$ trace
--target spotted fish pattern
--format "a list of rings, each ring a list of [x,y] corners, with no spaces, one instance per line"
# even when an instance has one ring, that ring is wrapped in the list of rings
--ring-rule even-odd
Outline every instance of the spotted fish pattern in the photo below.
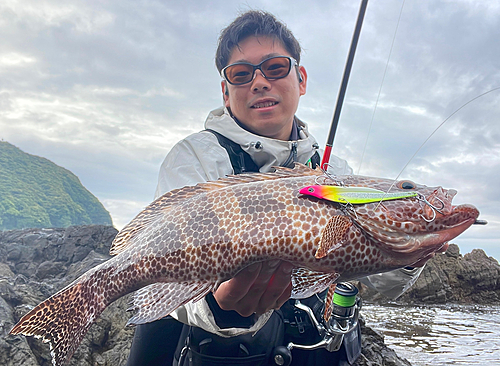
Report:
[[[290,261],[297,267],[292,273],[292,297],[303,298],[332,286],[338,281],[345,281],[410,265],[431,254],[472,225],[480,212],[471,205],[452,206],[455,191],[416,185],[410,186],[430,203],[443,206],[437,215],[430,206],[415,197],[392,201],[359,205],[346,205],[299,194],[301,188],[316,184],[339,184],[387,190],[394,184],[392,180],[358,176],[326,177],[321,170],[313,170],[298,164],[294,169],[278,168],[275,173],[239,175],[172,191],[154,201],[122,230],[114,240],[111,250],[114,257],[84,274],[73,283],[34,308],[15,325],[10,333],[38,337],[50,343],[54,366],[66,365],[90,326],[109,304],[124,295],[136,291],[132,307],[135,312],[129,323],[140,324],[157,320],[189,301],[196,301],[250,264],[270,259]]]

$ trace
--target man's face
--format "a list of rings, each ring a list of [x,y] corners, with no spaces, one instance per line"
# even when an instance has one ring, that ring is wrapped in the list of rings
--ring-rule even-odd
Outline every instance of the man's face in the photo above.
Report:
[[[227,87],[229,95],[224,95],[225,106],[231,109],[234,116],[251,132],[259,135],[282,140],[288,140],[291,133],[293,118],[297,109],[300,96],[305,94],[307,77],[305,69],[300,65],[299,70],[303,81],[299,83],[296,67],[292,67],[291,71],[285,78],[274,80],[269,80],[264,77],[260,70],[255,70],[255,77],[251,82],[241,85],[232,85],[222,81],[223,94]],[[279,41],[268,37],[260,37],[250,36],[242,41],[232,52],[228,64],[243,61],[256,65],[268,58],[274,56],[291,56]]]

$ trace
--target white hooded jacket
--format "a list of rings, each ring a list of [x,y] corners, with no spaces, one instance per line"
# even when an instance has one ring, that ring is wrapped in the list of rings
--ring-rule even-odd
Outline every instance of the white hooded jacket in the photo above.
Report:
[[[217,138],[211,132],[202,131],[191,135],[182,140],[173,147],[162,164],[159,175],[159,180],[155,196],[156,198],[173,189],[217,179],[233,173],[233,169],[228,155],[225,149],[219,145]],[[270,172],[273,166],[283,166],[289,158],[294,144],[296,148],[296,161],[306,163],[319,147],[314,137],[308,133],[307,125],[296,118],[300,132],[298,141],[283,141],[256,135],[242,128],[230,115],[226,108],[221,107],[211,112],[205,121],[205,128],[213,130],[225,136],[240,145],[244,151],[248,153],[259,167],[261,172]],[[331,172],[338,175],[347,174],[352,174],[352,169],[345,160],[332,156],[330,160],[330,168]]]
[[[211,181],[234,173],[227,151],[219,143],[216,136],[208,131],[201,131],[187,137],[176,144],[167,155],[160,168],[158,185],[155,196],[157,198],[170,190],[207,181]],[[296,118],[299,130],[299,139],[295,141],[283,141],[256,135],[242,128],[230,115],[226,108],[221,108],[211,111],[205,123],[205,128],[213,130],[221,134],[240,145],[244,151],[250,155],[262,172],[270,172],[273,166],[284,166],[292,155],[296,154],[294,160],[305,164],[312,156],[319,147],[313,136],[309,134],[306,124]],[[254,332],[261,328],[269,318],[273,311],[262,314],[251,328],[221,328],[217,326],[212,313],[206,301],[203,299],[195,303],[191,302],[174,311],[171,315],[183,323],[195,326],[224,337],[228,337],[250,332]],[[397,297],[417,278],[421,270],[408,271],[403,269],[383,274],[367,277],[363,282],[390,297]],[[329,162],[329,172],[336,175],[352,174],[352,169],[345,160],[332,155]]]

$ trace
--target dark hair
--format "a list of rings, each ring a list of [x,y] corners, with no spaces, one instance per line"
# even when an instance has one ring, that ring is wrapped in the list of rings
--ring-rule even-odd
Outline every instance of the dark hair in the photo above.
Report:
[[[228,64],[231,53],[234,47],[238,47],[239,43],[249,36],[266,36],[279,40],[292,57],[300,64],[300,58],[301,48],[299,43],[290,30],[272,14],[264,11],[250,10],[237,17],[231,24],[221,31],[215,58],[216,68],[220,71]]]

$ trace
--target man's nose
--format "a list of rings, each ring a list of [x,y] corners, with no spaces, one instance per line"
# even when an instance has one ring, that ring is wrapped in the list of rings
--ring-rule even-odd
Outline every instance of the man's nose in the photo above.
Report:
[[[252,82],[252,91],[255,92],[259,92],[263,90],[270,90],[271,88],[271,84],[269,80],[265,78],[263,74],[260,70],[256,70],[254,78]]]

